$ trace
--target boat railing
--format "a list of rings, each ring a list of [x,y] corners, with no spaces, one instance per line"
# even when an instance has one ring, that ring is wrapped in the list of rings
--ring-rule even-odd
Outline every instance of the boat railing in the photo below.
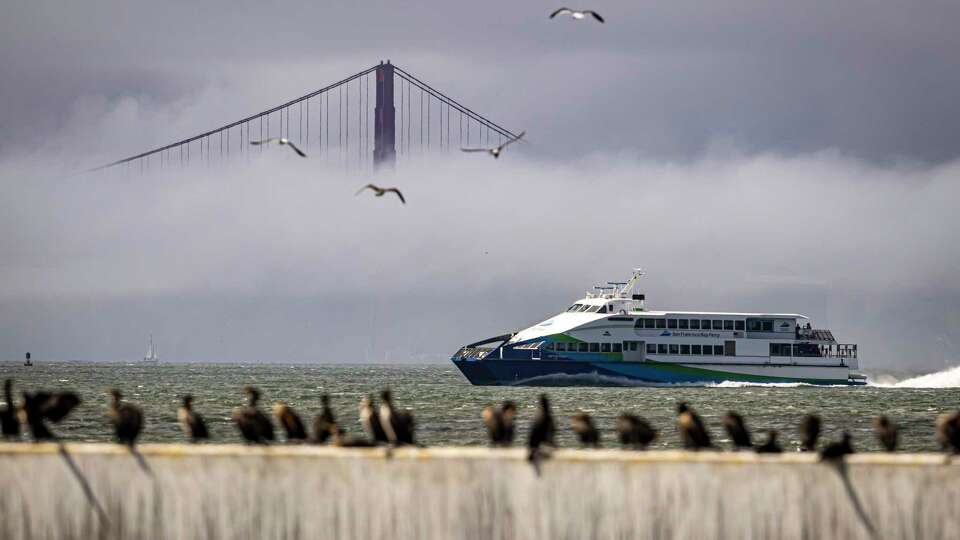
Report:
[[[858,348],[857,344],[837,344],[832,346],[828,345],[820,346],[820,356],[831,358],[850,358],[854,359],[858,358]]]
[[[487,347],[471,347],[463,347],[456,352],[454,356],[462,359],[469,358],[474,358],[481,359],[495,349]]]

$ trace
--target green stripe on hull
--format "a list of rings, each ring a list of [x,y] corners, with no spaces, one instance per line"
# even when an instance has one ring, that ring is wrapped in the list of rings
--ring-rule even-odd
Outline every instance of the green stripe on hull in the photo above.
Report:
[[[794,382],[820,385],[827,384],[847,384],[846,379],[821,379],[805,378],[783,377],[747,374],[692,367],[673,363],[658,362],[646,359],[642,364],[653,365],[657,368],[675,373],[699,377],[704,377],[712,379],[720,379],[724,381],[770,383]]]

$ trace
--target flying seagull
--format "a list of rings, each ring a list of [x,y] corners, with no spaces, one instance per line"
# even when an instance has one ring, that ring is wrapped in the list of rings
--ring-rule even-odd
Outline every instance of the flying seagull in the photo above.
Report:
[[[384,188],[371,184],[367,184],[367,185],[358,190],[355,195],[359,195],[361,193],[365,190],[369,189],[375,191],[375,196],[380,197],[384,196],[385,193],[390,192],[396,193],[396,194],[404,205],[405,203],[405,199],[402,193],[398,189],[394,187]]]
[[[263,140],[250,142],[251,145],[261,145],[273,143],[277,143],[279,145],[286,145],[288,146],[301,157],[306,157],[308,156],[293,143],[293,142],[286,138],[278,137]]]
[[[552,13],[549,18],[553,19],[555,17],[559,15],[568,15],[577,20],[583,20],[589,15],[599,22],[604,24],[604,20],[597,12],[590,10],[574,10],[564,7],[559,9],[558,9]]]
[[[525,131],[522,132],[514,138],[508,140],[496,147],[492,148],[460,148],[464,152],[484,152],[488,153],[496,159],[508,145],[521,139],[525,135]]]

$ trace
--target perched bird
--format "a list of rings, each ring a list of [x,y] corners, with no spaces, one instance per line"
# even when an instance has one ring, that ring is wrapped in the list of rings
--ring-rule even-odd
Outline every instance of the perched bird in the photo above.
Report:
[[[289,406],[282,402],[277,401],[274,405],[272,410],[274,415],[284,430],[288,442],[295,441],[304,441],[307,437],[306,430],[298,414]]]
[[[521,139],[525,134],[525,132],[521,132],[520,134],[513,138],[506,141],[497,147],[489,148],[460,148],[464,152],[485,152],[497,159],[507,146]]]
[[[748,448],[752,448],[753,445],[751,436],[741,415],[730,410],[722,419],[723,426],[732,441],[734,446],[734,450],[738,450]]]
[[[801,442],[801,451],[808,452],[816,451],[817,443],[821,429],[821,421],[819,417],[813,414],[807,414],[802,419],[799,427],[799,431]]]
[[[44,401],[41,407],[41,413],[44,418],[58,424],[62,420],[76,407],[82,402],[76,393],[70,392],[54,392]]]
[[[381,402],[379,410],[379,421],[390,443],[396,446],[405,445],[411,445],[415,444],[414,434],[415,428],[415,422],[412,414],[408,411],[400,411],[396,409],[393,403],[391,390],[386,389],[381,392]]]
[[[113,425],[117,442],[128,446],[132,448],[134,446],[143,426],[143,413],[139,408],[131,404],[122,402],[122,394],[117,388],[110,391],[111,399],[108,413],[110,421]]]
[[[591,418],[588,414],[582,411],[577,411],[571,418],[571,427],[576,434],[580,442],[584,446],[591,446],[595,448],[599,447],[600,443],[600,435]]]
[[[257,408],[260,396],[259,390],[248,385],[243,390],[248,399],[247,405],[235,409],[232,416],[235,423],[245,441],[250,443],[265,444],[275,439],[273,425],[267,416]]]
[[[508,400],[503,402],[499,410],[491,404],[484,408],[481,415],[488,431],[489,440],[492,446],[511,446],[514,436],[514,420],[516,412],[516,406],[514,402]]]
[[[405,199],[403,195],[396,187],[382,188],[373,184],[368,184],[356,192],[355,196],[360,194],[365,190],[369,189],[374,191],[376,197],[381,197],[388,192],[392,192],[396,194],[403,204],[405,204]]]
[[[888,452],[895,452],[898,444],[898,437],[899,427],[894,423],[885,415],[881,415],[874,419],[873,426],[875,434],[882,447]]]
[[[536,468],[538,462],[542,455],[541,449],[543,445],[551,446],[555,446],[555,424],[552,415],[548,398],[546,394],[541,394],[539,398],[539,409],[532,422],[528,437],[528,461],[531,461]]]
[[[843,431],[841,442],[833,442],[824,447],[820,452],[820,456],[821,460],[832,460],[841,459],[843,456],[855,453],[851,443],[851,436],[848,431]]]
[[[0,433],[4,437],[19,437],[20,433],[20,424],[17,418],[13,399],[12,388],[13,381],[7,378],[4,382],[4,396],[5,406],[0,409]]]
[[[677,423],[683,443],[685,449],[692,450],[698,450],[704,448],[712,448],[711,438],[700,417],[684,402],[677,403]]]
[[[321,413],[315,416],[313,424],[314,441],[321,444],[325,443],[333,435],[340,431],[330,404],[329,396],[326,394],[321,395],[322,408]]]
[[[591,10],[574,10],[564,7],[553,12],[548,18],[552,19],[560,15],[567,15],[576,20],[583,20],[589,15],[593,17],[597,21],[601,23],[605,22],[603,18],[597,13]]]
[[[936,437],[943,451],[950,451],[955,454],[960,454],[960,411],[940,414],[936,421]]]
[[[781,453],[782,449],[777,441],[778,432],[772,429],[767,431],[767,440],[763,443],[755,448],[756,453]]]
[[[33,440],[37,442],[56,438],[47,426],[42,412],[45,404],[52,397],[50,393],[41,391],[32,393],[22,392],[23,400],[17,412],[18,420],[26,426]]]
[[[280,137],[276,137],[263,140],[255,141],[250,142],[251,145],[263,145],[272,143],[276,143],[281,146],[285,145],[290,147],[296,154],[302,157],[306,157],[308,156],[293,143],[293,142],[286,138]]]
[[[178,411],[178,419],[184,433],[189,440],[194,443],[200,440],[209,438],[208,430],[205,422],[202,416],[193,410],[192,403],[194,399],[192,395],[185,395],[182,399],[182,405]]]
[[[364,396],[360,403],[359,410],[360,420],[364,430],[374,443],[379,444],[388,444],[389,440],[381,424],[373,399],[369,396]]]
[[[627,413],[623,413],[617,418],[616,425],[616,430],[618,434],[621,445],[638,450],[643,450],[659,436],[659,432],[652,427],[646,420],[638,416]]]

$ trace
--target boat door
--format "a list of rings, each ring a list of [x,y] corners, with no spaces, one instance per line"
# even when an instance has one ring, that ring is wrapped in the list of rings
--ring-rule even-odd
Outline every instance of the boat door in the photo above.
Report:
[[[646,345],[645,341],[623,341],[623,361],[640,362],[645,361],[645,357]]]
[[[541,351],[540,346],[537,346],[537,347],[531,350],[531,360],[540,360],[541,358]]]

